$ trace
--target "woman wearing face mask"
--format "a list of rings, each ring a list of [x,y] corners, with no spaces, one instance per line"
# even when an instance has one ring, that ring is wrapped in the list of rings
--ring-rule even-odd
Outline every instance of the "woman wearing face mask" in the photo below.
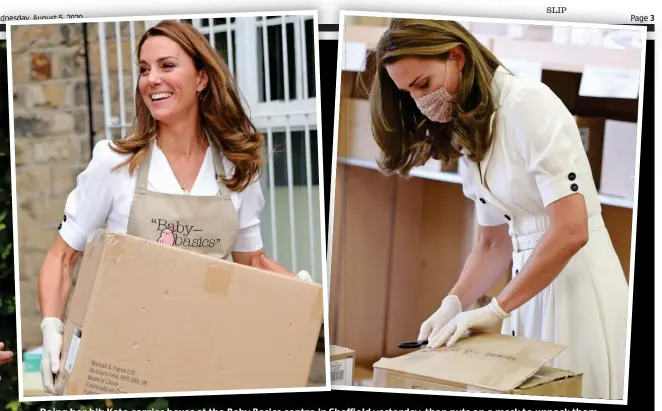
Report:
[[[39,301],[42,313],[43,357],[41,368],[44,390],[53,393],[53,375],[59,371],[63,328],[62,319],[70,292],[74,263],[85,246],[88,234],[101,227],[209,255],[291,276],[295,275],[265,256],[260,230],[260,215],[264,202],[258,178],[263,161],[260,156],[264,138],[254,127],[241,104],[237,88],[229,69],[203,36],[190,25],[164,20],[144,33],[138,45],[137,54],[140,77],[136,86],[136,126],[134,135],[118,141],[103,140],[95,146],[91,162],[78,178],[76,187],[68,197],[57,240],[46,256],[41,269],[38,287]],[[311,281],[309,274],[302,270],[295,278]]]
[[[487,329],[503,321],[502,333],[557,343],[567,346],[566,350],[552,362],[552,366],[584,373],[583,396],[589,398],[620,399],[623,393],[628,295],[628,285],[602,218],[598,195],[576,123],[572,115],[554,93],[544,84],[519,78],[508,72],[494,55],[457,22],[410,19],[394,19],[378,43],[375,53],[376,69],[370,95],[373,135],[384,154],[379,164],[385,172],[403,174],[433,158],[445,161],[458,158],[464,194],[474,201],[480,235],[455,285],[436,311],[421,326],[419,340],[428,340],[428,346],[434,348],[453,344],[467,332]],[[513,264],[512,280],[488,306],[473,310],[466,310],[497,282],[512,260]]]

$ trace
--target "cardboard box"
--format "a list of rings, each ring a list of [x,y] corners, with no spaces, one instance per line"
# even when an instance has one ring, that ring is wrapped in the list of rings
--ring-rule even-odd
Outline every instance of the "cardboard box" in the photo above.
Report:
[[[605,125],[605,119],[597,117],[579,117],[575,117],[577,123],[582,141],[590,164],[591,170],[596,187],[600,187],[602,164],[602,160]]]
[[[85,394],[134,393],[299,387],[307,385],[323,315],[322,286],[138,238],[101,230],[94,233],[87,245],[65,325],[62,361],[63,369],[56,377],[56,386],[61,394],[72,395]]]
[[[358,99],[342,99],[340,105],[338,140],[339,147],[338,156],[344,156],[369,162],[374,163],[382,156],[382,152],[374,138],[372,133],[370,119],[370,104],[368,100]]]
[[[330,345],[330,363],[331,385],[338,386],[338,385],[349,386],[353,385],[353,380],[355,364],[355,352],[352,350],[347,348],[334,345]]]
[[[573,397],[581,397],[582,383],[582,374],[547,367],[545,364],[561,353],[565,347],[555,344],[498,334],[484,333],[473,335],[459,341],[452,347],[443,347],[437,350],[421,349],[396,358],[383,358],[374,364],[373,383],[375,387],[390,388],[473,392]]]
[[[603,155],[603,159],[602,163],[600,189],[601,194],[609,195],[629,199],[633,199],[634,195],[637,139],[637,123],[633,122],[628,122],[607,120],[605,125]]]

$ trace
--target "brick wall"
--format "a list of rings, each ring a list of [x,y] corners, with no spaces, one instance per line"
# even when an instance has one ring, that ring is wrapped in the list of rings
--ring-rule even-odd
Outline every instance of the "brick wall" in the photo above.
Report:
[[[88,24],[88,56],[90,75],[86,76],[85,47],[82,24],[25,26],[13,27],[11,33],[14,116],[18,234],[22,338],[24,350],[41,344],[39,325],[41,318],[37,297],[37,280],[45,254],[57,237],[57,227],[61,220],[67,196],[75,186],[77,175],[84,170],[90,159],[90,113],[87,94],[91,87],[92,113],[95,141],[105,138],[101,69],[97,23]],[[133,102],[134,88],[131,75],[134,53],[130,48],[129,24],[121,24],[122,60],[127,122],[133,122]],[[119,117],[118,64],[114,24],[106,24],[107,63],[109,70],[109,85],[112,114]],[[142,24],[136,24],[135,33],[138,38],[145,28]],[[115,130],[114,137],[119,138],[119,131]]]

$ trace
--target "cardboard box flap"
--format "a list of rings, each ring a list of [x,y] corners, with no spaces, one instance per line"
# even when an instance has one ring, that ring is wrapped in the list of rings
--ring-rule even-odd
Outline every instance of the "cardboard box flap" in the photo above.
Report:
[[[489,390],[504,392],[510,391],[516,388],[564,350],[564,346],[540,341],[489,333],[481,333],[462,339],[452,347],[443,347],[437,350],[427,349],[418,350],[402,356],[393,358],[383,358],[373,365],[375,367],[438,380],[448,381]]]
[[[579,374],[564,370],[543,366],[537,372],[522,383],[517,387],[520,389],[527,389],[535,387],[544,384],[546,384],[564,379],[573,377],[579,375]]]
[[[330,345],[330,356],[336,356],[341,355],[349,357],[354,355],[354,351],[348,348],[338,346],[334,345]]]

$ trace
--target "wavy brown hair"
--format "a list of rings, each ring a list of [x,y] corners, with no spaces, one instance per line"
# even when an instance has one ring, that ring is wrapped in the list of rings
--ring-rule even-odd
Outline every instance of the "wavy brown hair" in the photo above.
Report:
[[[192,59],[197,70],[204,70],[208,77],[208,84],[199,96],[200,122],[204,135],[208,138],[213,148],[222,150],[224,156],[236,166],[233,177],[223,179],[229,190],[242,191],[259,176],[264,162],[261,156],[264,139],[263,135],[257,131],[241,104],[240,93],[233,77],[227,65],[202,34],[190,24],[167,20],[161,22],[147,30],[140,39],[136,51],[136,60],[139,59],[141,49],[145,41],[151,36],[164,36],[176,42]],[[130,154],[130,157],[116,168],[129,164],[129,172],[133,173],[137,166],[147,153],[150,144],[156,136],[158,129],[158,122],[153,117],[141,97],[140,92],[136,83],[136,117],[134,123],[135,133],[127,138],[114,141],[113,151],[124,154]]]
[[[496,109],[491,88],[492,79],[496,70],[501,64],[498,59],[458,22],[416,19],[392,19],[388,28],[383,34],[369,59],[374,61],[369,97],[371,106],[371,126],[373,135],[382,152],[382,157],[378,163],[383,172],[407,175],[412,167],[423,165],[430,158],[440,160],[444,163],[462,156],[460,151],[463,147],[468,153],[467,157],[473,161],[480,161],[492,142],[494,136],[490,132],[490,118]],[[454,99],[452,120],[448,123],[440,123],[431,121],[421,113],[412,97],[397,87],[388,74],[386,66],[407,57],[447,60],[451,50],[457,46],[461,47],[465,56],[465,64],[462,71],[459,90]]]

